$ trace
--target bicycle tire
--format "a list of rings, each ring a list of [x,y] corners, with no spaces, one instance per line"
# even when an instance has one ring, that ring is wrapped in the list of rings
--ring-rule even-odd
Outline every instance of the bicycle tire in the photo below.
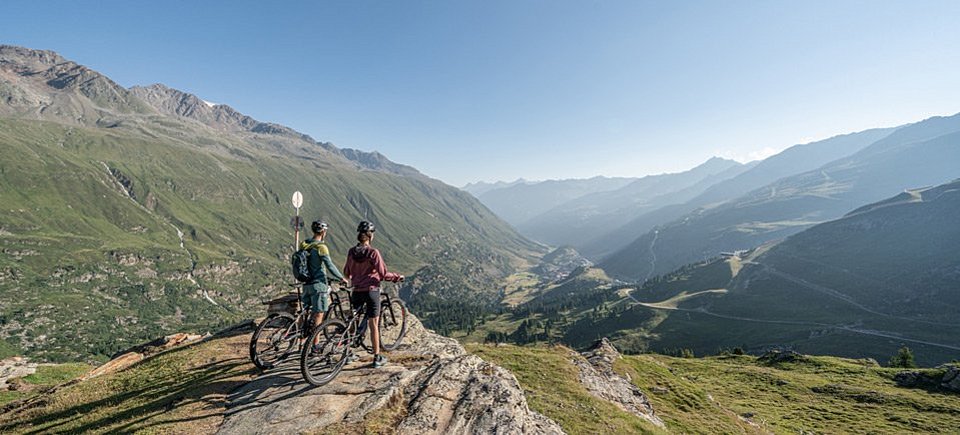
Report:
[[[380,322],[380,340],[381,348],[385,351],[391,351],[396,349],[401,343],[407,331],[407,310],[405,304],[399,299],[386,298],[384,302],[388,302],[386,306],[381,308]]]
[[[345,322],[347,321],[347,319],[342,306],[343,302],[341,297],[339,295],[335,296],[333,290],[330,294],[329,306],[324,315],[324,319],[338,319]],[[336,300],[336,303],[333,301]]]
[[[274,313],[265,318],[257,327],[251,338],[249,346],[250,357],[255,366],[262,370],[269,370],[289,355],[291,349],[298,340],[300,334],[294,316],[288,313]],[[267,340],[261,343],[261,338],[265,338]],[[259,344],[266,345],[263,349]]]
[[[303,377],[310,385],[319,386],[325,385],[337,377],[346,363],[349,350],[349,334],[345,323],[335,319],[328,319],[316,328],[302,347],[300,355],[300,369]],[[319,337],[319,352],[313,352],[313,341]]]
[[[358,334],[361,335],[357,341],[362,348],[369,353],[373,354],[373,348],[370,334],[369,330],[369,326],[368,317],[364,314],[359,317],[358,324]]]

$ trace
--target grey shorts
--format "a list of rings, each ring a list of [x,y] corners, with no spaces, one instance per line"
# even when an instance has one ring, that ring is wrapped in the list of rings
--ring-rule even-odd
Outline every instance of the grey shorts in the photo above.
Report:
[[[329,287],[323,283],[316,283],[314,284],[308,284],[303,286],[303,292],[301,297],[301,301],[305,310],[309,310],[314,313],[323,313],[328,309],[330,304],[329,291]]]

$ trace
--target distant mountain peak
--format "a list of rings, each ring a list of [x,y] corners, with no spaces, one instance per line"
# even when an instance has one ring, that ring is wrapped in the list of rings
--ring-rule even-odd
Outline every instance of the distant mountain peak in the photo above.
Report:
[[[744,164],[734,160],[715,156],[713,156],[699,165],[691,169],[691,171],[699,171],[703,170],[712,171],[723,170]]]
[[[133,86],[130,91],[162,113],[192,119],[219,130],[248,132],[253,133],[280,135],[302,139],[311,142],[315,142],[311,137],[279,124],[259,121],[234,109],[227,104],[214,104],[204,100],[193,94],[178,90],[158,83],[147,86]]]
[[[228,105],[209,102],[193,94],[158,83],[147,86],[135,86],[129,89],[119,85],[106,76],[90,68],[64,58],[55,52],[8,45],[0,45],[0,117],[40,120],[94,128],[111,128],[127,124],[136,124],[148,129],[155,125],[157,115],[195,122],[219,132],[230,133],[270,150],[290,153],[305,158],[316,158],[318,154],[333,153],[361,168],[402,175],[423,176],[416,169],[392,162],[381,154],[352,150],[344,152],[331,144],[318,142],[311,137],[281,124],[259,121],[234,109]],[[275,136],[266,139],[260,135]]]
[[[102,121],[115,115],[151,113],[150,109],[126,89],[99,72],[64,58],[53,51],[32,49],[9,45],[0,45],[0,95],[6,104],[0,105],[0,114],[70,123],[76,125],[96,125]]]
[[[54,51],[33,49],[17,46],[0,44],[0,63],[11,62],[20,63],[26,65],[45,65],[50,66],[65,63],[74,63],[67,60]]]

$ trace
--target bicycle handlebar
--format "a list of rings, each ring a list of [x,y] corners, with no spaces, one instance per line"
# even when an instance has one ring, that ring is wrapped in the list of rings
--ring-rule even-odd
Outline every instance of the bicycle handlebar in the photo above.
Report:
[[[337,283],[337,291],[350,291],[355,288],[351,285],[347,285],[342,281],[332,280],[328,280],[328,286],[332,286]],[[287,283],[288,287],[297,288],[302,287],[306,283],[295,282],[297,283]],[[397,286],[399,286],[402,281],[395,282],[389,282],[391,283]],[[390,281],[383,281],[388,282]]]

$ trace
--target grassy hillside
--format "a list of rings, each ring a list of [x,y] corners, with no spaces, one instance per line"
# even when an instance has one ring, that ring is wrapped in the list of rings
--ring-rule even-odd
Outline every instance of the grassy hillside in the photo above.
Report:
[[[578,368],[571,363],[572,350],[559,346],[467,345],[468,351],[509,370],[516,376],[527,397],[530,408],[556,421],[568,434],[627,433],[665,433],[646,421],[619,408],[615,405],[592,395],[578,380]]]
[[[960,402],[955,394],[897,387],[892,378],[900,370],[882,368],[869,361],[817,356],[803,356],[793,362],[771,363],[755,357],[730,355],[701,358],[681,358],[658,355],[626,356],[615,363],[615,371],[629,378],[647,394],[657,414],[666,424],[666,433],[867,433],[950,432],[960,425]],[[553,418],[570,433],[600,433],[649,432],[655,429],[646,427],[636,418],[588,394],[578,381],[570,349],[560,346],[473,345],[468,348],[482,357],[507,367],[516,375],[527,395],[531,408]]]
[[[50,53],[0,45],[2,92],[23,96],[0,102],[0,201],[0,351],[55,361],[83,359],[102,360],[125,347],[174,332],[212,330],[262,311],[261,301],[289,292],[289,256],[293,243],[291,193],[301,191],[305,199],[301,213],[307,221],[322,218],[331,224],[328,240],[335,262],[342,265],[346,250],[355,243],[354,230],[361,219],[373,220],[379,228],[376,241],[391,269],[408,275],[421,271],[411,283],[409,296],[445,292],[453,299],[496,296],[495,282],[529,260],[539,248],[524,239],[470,195],[376,154],[336,148],[276,124],[259,122],[223,105],[209,107],[195,96],[160,86],[127,90],[94,71]],[[436,285],[437,275],[451,269],[463,271],[453,285]],[[443,263],[444,270],[420,269]]]
[[[671,431],[685,433],[770,432],[781,433],[950,433],[960,425],[960,404],[955,393],[943,393],[898,387],[891,378],[900,370],[877,367],[869,361],[807,355],[795,362],[772,363],[750,356],[720,356],[704,358],[679,358],[654,355],[625,356],[617,365],[619,372],[630,376],[639,387],[649,393],[651,403]]]
[[[870,433],[949,432],[960,425],[960,404],[955,393],[898,387],[892,379],[899,370],[878,367],[872,361],[816,356],[797,356],[780,362],[749,356],[726,355],[701,358],[681,358],[658,355],[626,356],[614,362],[614,370],[632,380],[648,397],[657,415],[667,426],[661,429],[589,393],[579,379],[578,369],[573,360],[581,357],[565,346],[530,345],[526,346],[468,344],[468,351],[510,370],[517,378],[531,409],[548,416],[572,434],[615,433],[781,433],[866,432]],[[225,399],[232,391],[252,379],[256,372],[246,356],[246,334],[224,336],[160,353],[124,370],[42,391],[24,401],[7,404],[0,413],[0,433],[68,432],[209,433],[216,430],[227,411]],[[358,433],[390,433],[388,428],[357,425]],[[73,373],[47,385],[59,383],[77,374]],[[931,374],[943,372],[929,368]]]
[[[248,335],[244,334],[205,342],[192,346],[178,348],[149,359],[126,370],[67,385],[35,396],[23,402],[8,404],[0,415],[0,433],[35,433],[39,432],[76,433],[134,433],[213,433],[222,421],[226,397],[232,390],[250,380],[256,371],[247,355]]]
[[[345,165],[277,156],[218,155],[199,147],[153,139],[123,131],[84,129],[32,121],[0,120],[0,150],[17,158],[0,161],[3,254],[0,258],[0,292],[9,295],[0,306],[0,321],[4,339],[37,356],[55,359],[87,352],[107,355],[129,344],[183,328],[217,327],[258,310],[260,300],[285,291],[287,256],[294,237],[287,224],[293,211],[286,198],[296,189],[306,197],[303,213],[308,219],[323,218],[331,223],[330,246],[338,264],[351,244],[355,223],[364,217],[379,224],[377,243],[391,268],[410,275],[456,241],[494,241],[480,257],[501,259],[476,263],[495,276],[517,259],[513,252],[528,252],[524,241],[467,194],[432,179],[354,170]],[[110,324],[122,327],[126,333],[111,345],[114,333],[103,327]],[[475,256],[453,258],[463,264],[474,264]],[[183,248],[177,233],[183,233]]]
[[[869,357],[885,363],[904,344],[913,349],[920,364],[933,365],[960,358],[960,340],[954,332],[960,324],[959,255],[955,248],[960,242],[955,216],[960,215],[960,180],[933,188],[911,191],[857,210],[840,219],[819,225],[777,243],[770,243],[752,251],[690,264],[664,275],[653,277],[640,286],[611,280],[599,268],[588,269],[556,283],[535,280],[524,283],[524,291],[510,290],[507,305],[461,337],[465,341],[532,342],[557,342],[581,348],[605,336],[630,354],[651,351],[672,353],[687,349],[700,356],[738,347],[756,355],[772,348],[790,348],[805,353],[861,358]]]

